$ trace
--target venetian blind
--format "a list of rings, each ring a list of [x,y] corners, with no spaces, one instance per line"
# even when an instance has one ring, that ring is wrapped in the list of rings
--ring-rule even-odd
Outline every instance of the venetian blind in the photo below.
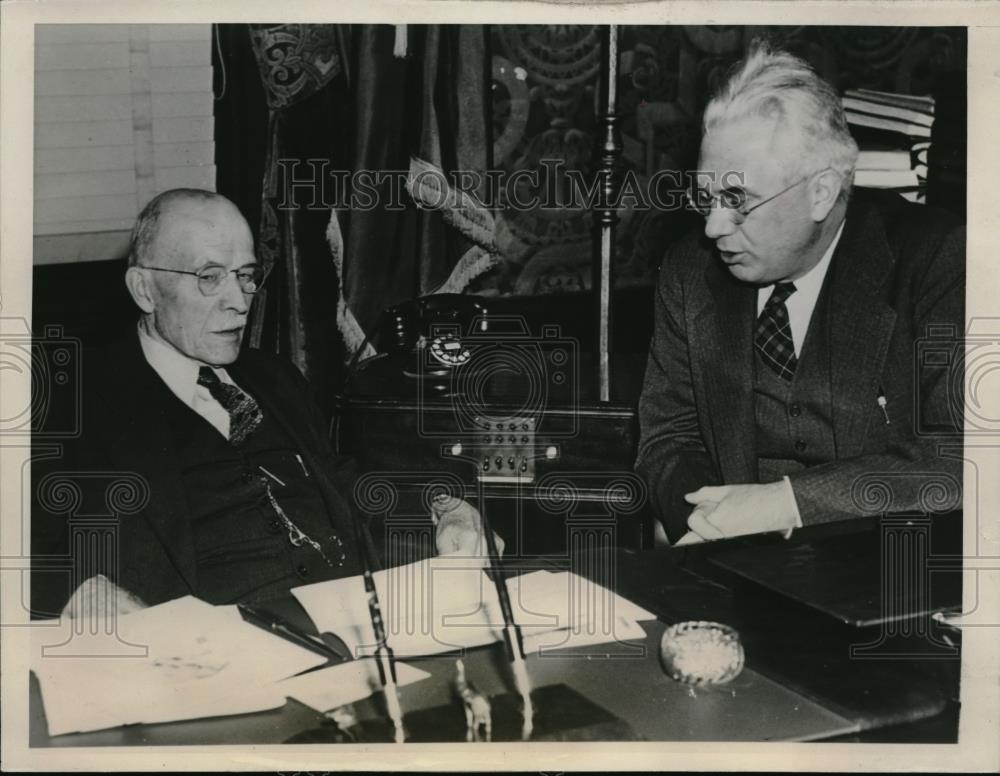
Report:
[[[209,24],[175,25],[106,25],[36,25],[35,56],[34,256],[35,264],[120,258],[126,253],[130,230],[140,209],[157,193],[175,187],[215,188],[211,51],[212,31]]]

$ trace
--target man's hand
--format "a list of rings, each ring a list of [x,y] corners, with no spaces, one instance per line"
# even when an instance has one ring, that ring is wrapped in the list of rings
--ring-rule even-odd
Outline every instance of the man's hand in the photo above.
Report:
[[[775,531],[789,531],[798,524],[798,515],[794,495],[788,482],[782,480],[773,483],[761,484],[717,486],[707,486],[685,495],[685,499],[695,507],[688,519],[688,528],[703,540],[712,540],[739,535]],[[683,543],[694,541],[686,536],[681,540],[689,539]]]
[[[488,554],[480,513],[472,506],[461,499],[446,496],[435,499],[432,503],[432,519],[436,527],[436,544],[439,555],[458,554],[487,558]],[[502,555],[504,547],[502,539],[494,532],[494,538],[498,552]]]
[[[61,616],[71,618],[95,618],[106,617],[113,612],[116,615],[123,615],[148,607],[141,599],[114,584],[103,575],[99,574],[85,580],[76,589],[62,611]]]

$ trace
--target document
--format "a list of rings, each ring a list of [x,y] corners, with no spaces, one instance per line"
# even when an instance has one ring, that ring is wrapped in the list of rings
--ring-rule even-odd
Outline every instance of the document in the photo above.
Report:
[[[492,643],[502,638],[503,618],[494,584],[475,560],[441,556],[378,572],[374,575],[389,644],[398,658],[435,654]],[[641,638],[645,633],[636,623],[656,616],[606,588],[570,572],[536,571],[506,580],[515,622],[521,626],[526,648],[565,647]],[[343,640],[356,656],[372,654],[375,641],[361,577],[350,577],[304,586],[291,590],[319,630],[334,633]]]
[[[361,700],[382,690],[377,665],[372,657],[344,663],[286,679],[279,683],[282,693],[320,712],[326,712],[344,705]],[[397,684],[403,686],[428,678],[430,673],[397,661],[395,665]]]
[[[244,622],[235,606],[213,606],[190,596],[114,618],[96,621],[63,619],[52,626],[37,626],[32,631],[32,668],[39,681],[50,735],[89,731],[128,724],[162,722],[243,713],[279,707],[286,701],[279,680],[326,662],[323,657]]]

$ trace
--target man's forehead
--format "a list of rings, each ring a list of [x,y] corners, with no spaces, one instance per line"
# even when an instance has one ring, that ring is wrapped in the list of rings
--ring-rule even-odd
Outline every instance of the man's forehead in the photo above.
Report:
[[[754,181],[769,183],[772,178],[779,179],[790,165],[789,153],[790,147],[786,133],[774,120],[751,117],[721,123],[711,128],[704,136],[701,145],[698,168],[711,176],[702,185],[711,184],[710,188],[724,188],[723,182],[737,181],[736,175],[741,175],[746,188],[755,188]]]
[[[236,237],[252,251],[252,236],[246,223],[237,209],[223,199],[206,198],[200,201],[184,200],[171,203],[160,215],[159,236],[165,239],[157,240],[157,251],[183,260],[194,258],[189,255],[194,247],[202,248],[214,245],[229,246]]]

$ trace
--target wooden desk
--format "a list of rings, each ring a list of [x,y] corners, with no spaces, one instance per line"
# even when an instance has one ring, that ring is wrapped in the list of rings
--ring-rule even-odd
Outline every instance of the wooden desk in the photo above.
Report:
[[[888,740],[908,740],[907,727],[891,727],[925,721],[947,713],[957,692],[957,657],[937,662],[937,670],[916,659],[851,660],[849,645],[871,641],[872,632],[846,624],[808,606],[736,581],[719,579],[712,556],[758,545],[781,546],[770,537],[751,537],[686,549],[644,552],[611,549],[607,564],[576,565],[569,557],[507,559],[509,568],[572,568],[593,577],[613,568],[617,591],[656,613],[660,619],[643,624],[647,636],[641,645],[612,644],[568,650],[562,655],[529,656],[529,669],[536,687],[564,683],[630,724],[637,734],[654,741],[744,741],[837,739],[881,729],[894,730]],[[292,701],[275,711],[224,718],[125,728],[48,738],[36,683],[31,682],[31,746],[89,746],[248,743],[277,743],[320,724],[323,716]],[[728,623],[739,629],[747,654],[747,667],[735,681],[725,687],[692,691],[668,678],[660,668],[657,655],[660,635],[667,624],[686,619],[708,619]],[[413,711],[450,703],[454,659],[439,657],[410,661],[432,674],[431,678],[400,689],[404,710]],[[470,676],[488,695],[508,691],[511,685],[500,644],[468,651],[465,661]],[[879,541],[878,525],[863,522],[802,530],[787,546],[792,550],[811,542],[821,547],[835,537],[855,536],[859,548]],[[378,716],[372,698],[355,705],[362,719]],[[859,590],[879,576],[857,574]]]

